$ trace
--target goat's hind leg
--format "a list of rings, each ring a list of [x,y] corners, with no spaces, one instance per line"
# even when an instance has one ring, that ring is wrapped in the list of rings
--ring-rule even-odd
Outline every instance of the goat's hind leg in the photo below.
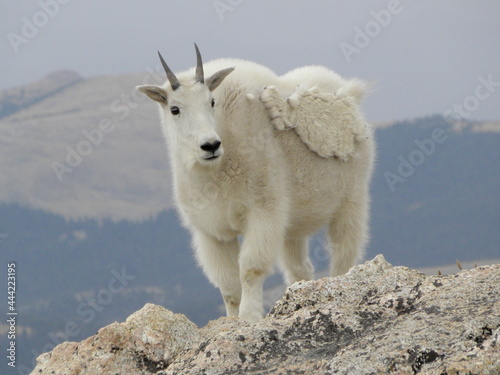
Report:
[[[238,259],[239,253],[239,244],[237,238],[230,241],[222,241],[201,232],[195,232],[193,238],[197,261],[212,284],[219,288],[226,308],[227,316],[238,316],[242,290],[240,280]]]
[[[314,273],[314,268],[308,256],[308,237],[288,238],[288,236],[285,242],[284,253],[282,254],[280,263],[283,270],[285,280],[288,286],[297,281],[304,280],[309,280],[313,279]]]
[[[329,225],[328,232],[329,237],[332,248],[330,271],[330,276],[337,276],[346,273],[356,262],[362,258],[364,254],[364,250],[368,237],[368,197],[361,193],[358,199],[349,199],[344,202]]]

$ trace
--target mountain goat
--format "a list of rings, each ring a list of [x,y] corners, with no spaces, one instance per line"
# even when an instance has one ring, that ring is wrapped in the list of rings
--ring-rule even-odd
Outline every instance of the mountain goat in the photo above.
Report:
[[[314,271],[308,256],[308,238],[326,224],[332,249],[331,276],[346,273],[363,254],[368,228],[369,184],[374,158],[373,130],[365,124],[359,112],[358,105],[367,88],[362,81],[344,79],[324,67],[303,67],[279,77],[269,69],[255,63],[236,59],[219,59],[203,64],[196,44],[197,67],[175,76],[159,53],[168,81],[162,86],[143,85],[136,88],[160,104],[163,132],[167,141],[173,177],[175,202],[183,223],[190,230],[197,261],[210,281],[219,288],[229,316],[238,316],[249,323],[263,318],[262,286],[265,278],[279,261],[287,283],[311,279]],[[314,143],[319,139],[332,149],[325,154],[314,150]],[[308,144],[299,131],[306,135],[316,133]]]

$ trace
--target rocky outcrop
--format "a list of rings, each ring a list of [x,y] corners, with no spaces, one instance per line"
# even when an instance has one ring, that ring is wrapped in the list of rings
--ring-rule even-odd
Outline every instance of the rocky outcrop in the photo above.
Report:
[[[500,374],[500,265],[481,267],[447,276],[428,276],[405,267],[393,267],[378,255],[374,260],[353,268],[345,276],[298,283],[290,286],[265,319],[251,326],[234,318],[219,318],[200,330],[182,315],[175,314],[161,307],[149,304],[122,323],[115,323],[100,330],[96,335],[78,343],[62,343],[51,352],[40,356],[33,374],[239,374],[466,374]]]

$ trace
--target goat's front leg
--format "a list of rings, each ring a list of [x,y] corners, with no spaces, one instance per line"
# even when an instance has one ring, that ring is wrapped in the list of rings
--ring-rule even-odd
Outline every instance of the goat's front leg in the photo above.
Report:
[[[196,253],[196,258],[203,271],[212,284],[219,288],[225,304],[227,316],[238,316],[241,297],[241,287],[238,260],[239,246],[237,238],[227,241],[221,241],[211,236],[199,231],[194,231],[193,236],[193,242]]]
[[[252,212],[247,219],[247,227],[245,231],[239,260],[240,270],[240,276],[242,288],[242,296],[240,306],[239,317],[248,322],[252,323],[262,319],[264,311],[263,306],[263,283],[265,279],[272,271],[278,255],[281,252],[284,245],[284,238],[285,228],[283,220],[261,212]]]

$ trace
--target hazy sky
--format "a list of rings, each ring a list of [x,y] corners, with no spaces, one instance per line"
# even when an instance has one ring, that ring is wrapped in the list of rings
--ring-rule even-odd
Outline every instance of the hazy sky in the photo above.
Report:
[[[157,64],[156,50],[161,50],[173,70],[182,70],[194,64],[193,42],[197,42],[205,61],[219,57],[235,57],[255,60],[280,73],[304,64],[322,64],[347,77],[356,76],[363,79],[377,81],[377,89],[366,101],[364,107],[370,121],[387,121],[437,113],[450,113],[477,120],[500,119],[500,1],[431,0],[337,1],[201,0],[197,1],[121,0],[41,0],[36,1],[2,1],[0,17],[0,89],[19,85],[39,78],[57,69],[71,69],[87,77],[105,74],[141,72]]]

